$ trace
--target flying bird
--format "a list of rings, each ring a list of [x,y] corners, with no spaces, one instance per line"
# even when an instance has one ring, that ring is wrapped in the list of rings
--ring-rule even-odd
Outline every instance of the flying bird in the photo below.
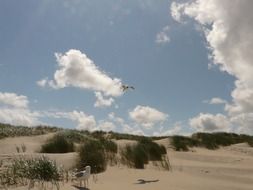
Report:
[[[130,89],[134,90],[136,89],[132,86],[124,85],[121,86],[123,92],[124,92]]]

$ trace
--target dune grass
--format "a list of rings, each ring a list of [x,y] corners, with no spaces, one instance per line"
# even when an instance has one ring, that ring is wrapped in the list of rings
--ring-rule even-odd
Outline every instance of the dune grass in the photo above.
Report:
[[[176,136],[172,136],[171,139],[171,143],[175,150],[178,151],[188,151],[190,146],[191,147],[198,146],[199,142],[197,140],[190,138],[192,137]]]
[[[53,138],[48,139],[46,143],[41,146],[41,148],[40,152],[43,153],[61,153],[74,152],[74,144],[73,142],[68,140],[67,137],[62,134],[57,134],[52,137]]]
[[[165,156],[167,152],[165,147],[161,145],[159,145],[151,140],[151,138],[144,137],[139,140],[139,142],[135,145],[127,145],[122,149],[120,153],[121,155],[121,162],[127,166],[139,169],[143,169],[145,168],[145,164],[148,164],[150,160],[151,161],[159,161],[164,163],[162,165],[166,166],[170,164],[164,164],[165,161],[166,163],[165,157],[167,156]]]
[[[84,142],[79,148],[79,159],[77,165],[78,168],[81,169],[88,165],[92,167],[91,172],[94,173],[99,173],[105,171],[108,164],[109,163],[112,165],[117,163],[117,160],[116,155],[118,151],[118,147],[116,143],[111,140],[105,138],[100,136],[99,139],[89,139]]]
[[[247,143],[251,146],[253,146],[253,137],[248,135],[243,135],[232,133],[221,132],[218,132],[214,133],[196,133],[191,136],[192,137],[176,136],[172,136],[171,138],[171,142],[174,147],[175,151],[187,151],[192,147],[203,147],[212,150],[218,149],[221,146],[227,146],[239,143]]]
[[[10,137],[27,136],[32,136],[41,135],[54,132],[60,131],[62,130],[61,128],[45,126],[30,127],[24,126],[15,126],[7,124],[0,123],[0,139]]]
[[[5,171],[0,174],[0,182],[2,187],[8,187],[14,185],[19,186],[29,185],[29,187],[33,187],[36,182],[40,184],[42,187],[48,183],[48,182],[56,186],[58,190],[59,188],[59,181],[61,178],[61,174],[62,176],[61,170],[57,167],[56,163],[52,161],[47,158],[42,156],[43,157],[35,158],[27,158],[21,157],[15,158],[7,168]]]
[[[87,165],[91,166],[91,173],[99,173],[105,171],[106,169],[107,162],[106,157],[105,150],[101,142],[96,140],[91,140],[87,142],[81,145],[81,146],[79,149],[79,160],[77,164],[77,168],[80,170],[84,169]]]

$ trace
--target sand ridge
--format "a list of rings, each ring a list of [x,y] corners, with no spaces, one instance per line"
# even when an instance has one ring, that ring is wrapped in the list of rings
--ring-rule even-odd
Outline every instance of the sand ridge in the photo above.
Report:
[[[147,166],[145,170],[130,169],[120,165],[121,166],[108,167],[106,171],[96,176],[98,180],[96,181],[90,179],[89,189],[93,190],[119,190],[117,189],[126,190],[130,189],[133,190],[149,190],[153,189],[166,190],[168,189],[177,190],[252,190],[253,184],[253,155],[252,157],[253,148],[248,146],[247,144],[239,144],[221,148],[217,150],[209,150],[202,148],[195,148],[188,152],[177,152],[169,148],[168,150],[168,154],[172,167],[172,171],[166,171],[162,169]],[[0,140],[0,159],[7,159],[17,154],[15,148],[16,142],[24,142],[27,147],[27,155],[37,156],[41,154],[36,153],[40,145],[52,134],[33,137],[21,137],[9,138]],[[59,165],[62,165],[67,168],[71,168],[77,158],[77,153],[69,153],[65,154],[44,154],[51,159],[56,160]],[[75,183],[68,182],[61,186],[61,189],[65,190],[70,189],[79,189]],[[117,141],[120,146],[124,146],[125,144],[134,143],[133,141],[121,140]],[[162,139],[157,142],[169,147],[169,143],[168,139]],[[18,187],[13,189],[22,190],[27,189],[27,187]]]

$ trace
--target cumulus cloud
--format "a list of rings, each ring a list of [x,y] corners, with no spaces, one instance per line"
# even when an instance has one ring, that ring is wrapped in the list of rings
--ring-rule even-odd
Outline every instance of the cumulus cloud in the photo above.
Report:
[[[107,74],[95,65],[93,61],[85,54],[78,50],[71,49],[64,54],[57,53],[55,54],[57,61],[59,67],[54,74],[54,80],[43,79],[37,82],[38,85],[43,86],[48,85],[56,89],[61,88],[70,87],[70,86],[94,91],[98,91],[103,93],[107,96],[112,96],[116,97],[122,95],[122,91],[121,88],[122,84],[120,79],[116,78],[112,78]]]
[[[172,2],[171,5],[170,10],[171,8],[171,14],[172,18],[175,18],[173,19],[179,22],[182,22],[181,16],[182,18],[182,12],[184,8],[188,5],[187,3],[183,4],[178,3],[174,2]]]
[[[226,104],[227,102],[227,101],[217,97],[215,97],[209,100],[205,100],[202,102],[209,104]]]
[[[163,122],[168,119],[168,114],[166,114],[157,110],[157,109],[146,106],[141,106],[139,105],[135,107],[134,110],[130,111],[129,114],[130,118],[136,122],[138,124],[147,129],[151,129],[155,124]]]
[[[32,112],[32,111],[28,109],[16,108],[0,108],[0,121],[1,123],[5,123],[15,125],[31,126],[35,126],[41,124],[43,123],[39,121],[40,114],[37,112]]]
[[[99,130],[106,131],[112,131],[116,129],[116,125],[115,127],[114,123],[106,121],[102,121],[104,122],[99,123],[98,128]]]
[[[235,129],[234,128],[234,132],[240,133],[241,135],[241,133],[252,134],[253,132],[252,126],[253,120],[253,113],[244,113],[236,115],[232,117],[231,116],[230,122],[231,120],[231,123],[239,125],[239,127]]]
[[[120,125],[124,125],[125,124],[125,120],[120,117],[117,117],[114,112],[112,112],[108,114],[109,119]]]
[[[159,133],[156,133],[153,135],[158,136],[168,136],[177,135],[182,131],[182,127],[180,122],[176,122],[172,128]]]
[[[48,79],[47,78],[43,78],[45,79],[42,79],[36,82],[38,86],[43,87],[45,87],[47,84]]]
[[[198,23],[201,25],[208,44],[208,48],[210,51],[210,56],[214,65],[218,65],[222,71],[224,71],[236,77],[235,88],[231,94],[233,99],[232,103],[228,104],[225,109],[231,118],[236,117],[241,114],[248,115],[253,112],[253,56],[252,52],[253,44],[253,38],[252,34],[253,26],[253,13],[251,9],[253,6],[253,0],[233,0],[235,1],[227,0],[195,0],[188,3],[177,3],[173,2],[171,5],[171,12],[174,19],[180,21],[182,20],[182,16],[187,16],[194,19]],[[241,122],[237,124],[243,126]]]
[[[169,26],[167,26],[163,28],[161,32],[160,32],[156,35],[156,39],[155,42],[159,44],[165,44],[170,42],[170,38],[168,34],[169,30]]]
[[[122,131],[125,133],[136,135],[145,135],[144,131],[138,127],[136,126],[133,127],[126,123],[124,119],[120,117],[116,116],[114,112],[112,112],[108,114],[109,121],[110,120],[112,121],[122,128]]]
[[[96,121],[94,116],[92,115],[88,115],[81,111],[77,111],[75,110],[71,112],[44,112],[43,115],[47,117],[50,117],[60,119],[62,118],[71,120],[77,123],[77,125],[76,129],[81,130],[87,130],[92,131],[96,129]]]
[[[0,92],[0,105],[6,105],[18,108],[27,108],[28,106],[29,101],[28,101],[27,97],[22,95],[18,95],[14,93],[9,93],[5,92],[5,93]]]
[[[195,117],[190,119],[189,122],[190,126],[198,131],[208,132],[221,131],[229,131],[230,125],[229,119],[225,116],[223,114],[219,114],[213,115],[208,113],[204,114],[205,113],[200,113],[199,115]]]
[[[42,122],[38,120],[41,115],[37,112],[31,111],[29,107],[28,108],[29,102],[29,101],[27,97],[23,95],[18,95],[14,93],[0,92],[0,122],[15,125],[33,126],[37,125],[42,124]]]
[[[95,92],[95,95],[97,99],[94,105],[96,107],[106,107],[111,106],[114,101],[114,99],[110,97],[111,98],[106,99],[102,94],[101,92]]]

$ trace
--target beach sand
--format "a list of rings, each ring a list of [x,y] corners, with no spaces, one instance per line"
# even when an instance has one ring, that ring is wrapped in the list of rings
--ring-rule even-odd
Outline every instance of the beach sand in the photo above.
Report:
[[[150,164],[144,170],[138,169],[131,169],[121,165],[113,167],[109,166],[106,171],[95,176],[96,180],[94,180],[94,176],[91,176],[88,188],[92,190],[136,190],[155,190],[153,189],[166,190],[170,189],[173,190],[253,190],[253,148],[243,143],[221,148],[217,150],[209,150],[202,148],[195,148],[188,152],[176,152],[171,147],[168,139],[163,139],[156,142],[168,146],[168,155],[172,167],[172,171],[166,171],[160,168],[155,167]],[[53,134],[33,137],[23,137],[9,138],[0,140],[0,159],[8,160],[12,157],[17,155],[15,146],[23,142],[27,148],[26,156],[37,156],[41,154],[36,153],[39,149],[40,145]],[[77,153],[69,153],[65,154],[44,154],[54,160],[66,168],[70,168],[74,165],[77,158]],[[84,189],[78,187],[78,183],[72,182],[61,184],[61,190]],[[26,187],[13,187],[10,189],[23,190],[28,189]],[[130,141],[119,141],[120,146],[122,146]]]

